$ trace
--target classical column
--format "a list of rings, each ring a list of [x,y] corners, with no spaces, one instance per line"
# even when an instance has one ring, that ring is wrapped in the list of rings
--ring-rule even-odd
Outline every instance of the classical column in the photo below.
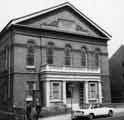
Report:
[[[99,98],[99,103],[102,103],[102,86],[101,81],[98,82],[99,93],[99,97],[98,100]]]
[[[66,104],[66,81],[63,81],[63,86],[62,93],[63,99],[63,103]]]
[[[88,81],[85,81],[84,84],[84,88],[85,88],[84,90],[85,94],[84,92],[85,99],[85,103],[88,104]]]
[[[47,108],[50,104],[49,105],[50,101],[50,83],[51,82],[47,81],[45,83],[45,90],[46,102],[46,106]]]

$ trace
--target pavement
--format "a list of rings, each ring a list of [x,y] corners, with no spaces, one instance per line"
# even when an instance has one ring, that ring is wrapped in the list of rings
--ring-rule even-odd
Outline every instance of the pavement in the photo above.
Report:
[[[114,116],[124,116],[124,107],[116,107],[118,108],[114,108]]]
[[[71,120],[71,114],[65,114],[67,115],[63,114],[65,115],[61,115],[49,117],[43,118],[39,118],[39,120]],[[124,116],[124,107],[117,107],[115,108],[114,109],[114,117]]]

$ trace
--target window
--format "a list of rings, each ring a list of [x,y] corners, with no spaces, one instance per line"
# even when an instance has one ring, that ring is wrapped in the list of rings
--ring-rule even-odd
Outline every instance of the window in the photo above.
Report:
[[[122,63],[122,67],[124,67],[124,60]]]
[[[34,66],[34,41],[32,40],[28,40],[27,45],[27,66]]]
[[[3,102],[7,102],[7,98],[8,100],[7,96],[8,92],[7,94],[7,86],[5,84],[1,86],[0,91],[0,98]]]
[[[50,96],[51,100],[61,100],[62,98],[62,83],[60,82],[50,82],[50,88],[51,92],[50,90]]]
[[[100,64],[100,49],[96,49],[95,54],[95,65],[97,68]]]
[[[33,96],[33,90],[36,90],[36,82],[32,81],[28,81],[27,84],[27,96]]]
[[[4,93],[3,100],[5,103],[7,100],[7,86],[4,86],[3,89]]]
[[[54,60],[53,62],[53,53],[54,47],[54,43],[50,42],[48,42],[47,50],[46,54],[47,58],[47,64],[53,64]]]
[[[28,89],[29,91],[36,90],[36,83],[34,81],[30,81],[30,83],[28,80]]]
[[[8,69],[9,59],[9,49],[10,48],[6,47],[6,59],[5,63],[6,69]]]
[[[83,47],[81,50],[81,64],[82,66],[86,66],[87,64],[87,55],[86,48]]]
[[[90,82],[88,88],[89,92],[88,90],[88,98],[91,99],[96,99],[98,97],[97,94],[97,90],[98,86],[97,88],[97,83],[93,82]]]
[[[124,80],[124,72],[122,75],[122,79]]]
[[[70,45],[66,45],[65,50],[65,65],[70,66],[71,64],[71,46]]]
[[[5,70],[5,66],[6,56],[6,52],[4,47],[3,54],[3,70]]]
[[[1,69],[3,73],[4,69],[4,52],[2,50],[1,55],[1,62],[2,64],[1,65]]]

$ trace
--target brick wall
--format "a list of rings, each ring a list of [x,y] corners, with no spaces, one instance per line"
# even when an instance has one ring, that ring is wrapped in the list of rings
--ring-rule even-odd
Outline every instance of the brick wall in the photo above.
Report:
[[[87,48],[88,52],[88,65],[90,66],[94,66],[94,61],[93,52],[94,52],[96,48],[100,48],[101,52],[100,56],[101,62],[102,74],[106,76],[106,75],[108,76],[109,73],[108,68],[107,49],[106,45],[94,44],[90,38],[89,40],[89,44],[82,41],[83,42],[77,42],[75,38],[75,41],[71,41],[67,39],[65,40],[57,38],[58,39],[48,38],[42,37],[42,39],[37,37],[32,37],[28,35],[18,34],[16,34],[14,43],[19,44],[14,46],[14,72],[19,74],[16,75],[15,73],[14,82],[14,90],[17,92],[14,92],[15,101],[18,102],[20,101],[22,105],[23,105],[22,101],[24,101],[24,93],[25,87],[24,87],[25,82],[30,80],[29,74],[26,73],[30,73],[31,72],[27,69],[26,68],[26,58],[27,48],[26,46],[27,40],[32,39],[35,41],[35,46],[36,44],[35,51],[35,63],[36,69],[32,72],[34,73],[39,71],[39,67],[42,60],[42,65],[43,64],[46,64],[46,53],[47,43],[52,41],[55,45],[54,54],[54,65],[61,66],[64,64],[64,49],[66,44],[70,44],[72,47],[72,61],[73,67],[80,67],[81,63],[81,59],[80,52],[82,46],[84,46]],[[103,90],[103,95],[105,96],[104,101],[105,102],[109,102],[110,100],[110,94],[108,94],[110,90],[109,81],[108,77],[103,77],[102,78],[103,84],[103,88],[105,88],[105,90]],[[35,76],[33,80],[36,81],[39,79]],[[40,50],[40,40],[42,40],[41,43],[42,46]],[[19,96],[18,92],[19,94],[23,93],[22,96]],[[40,59],[42,55],[42,59],[40,62]],[[16,86],[21,86],[17,88],[16,87]],[[25,74],[21,74],[21,73],[25,73]],[[41,50],[43,51],[40,51]]]

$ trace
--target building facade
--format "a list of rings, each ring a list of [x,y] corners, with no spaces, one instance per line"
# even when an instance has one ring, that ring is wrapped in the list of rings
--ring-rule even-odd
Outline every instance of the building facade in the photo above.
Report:
[[[113,55],[110,59],[109,61],[110,71],[111,88],[111,92],[112,102],[117,103],[123,103],[124,101],[124,54],[123,56],[124,47],[122,44],[120,47]]]
[[[63,104],[70,108],[72,98],[73,102],[73,106],[81,108],[86,104],[97,103],[111,103],[110,84],[109,78],[108,59],[107,42],[111,36],[82,13],[69,3],[65,3],[60,5],[19,18],[14,19],[1,31],[0,36],[0,66],[1,70],[0,77],[0,103],[3,109],[13,109],[13,107],[20,108],[24,108],[26,99],[40,99],[42,106],[49,107],[55,105]]]

